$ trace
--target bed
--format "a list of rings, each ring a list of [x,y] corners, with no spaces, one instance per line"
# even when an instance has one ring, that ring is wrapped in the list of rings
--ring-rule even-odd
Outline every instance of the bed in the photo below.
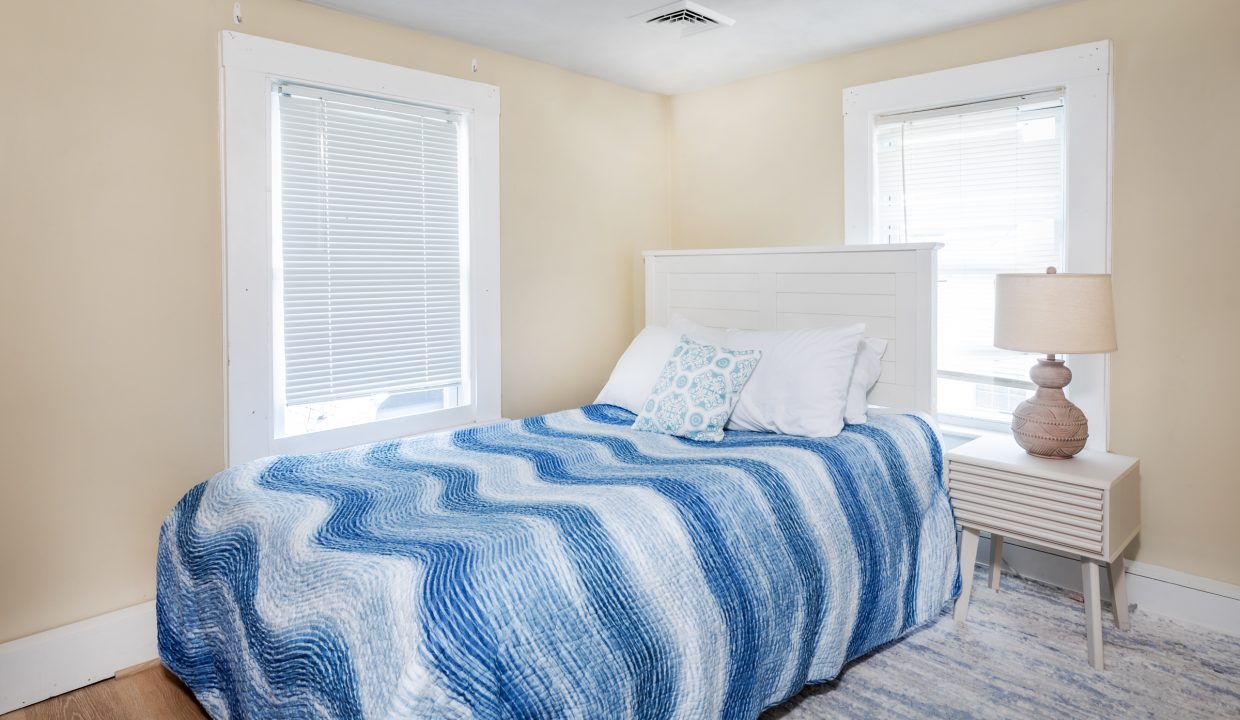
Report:
[[[934,619],[959,589],[953,516],[942,480],[942,450],[932,422],[924,412],[887,412],[826,439],[732,431],[718,444],[632,430],[633,414],[610,405],[593,405],[556,413],[320,454],[265,458],[231,468],[189,491],[165,520],[159,539],[157,608],[160,656],[216,718],[561,718],[752,718],[812,683],[833,679],[843,664]],[[925,303],[933,304],[933,247],[894,246],[895,250],[846,252],[838,249],[652,255],[647,258],[648,316],[653,322],[673,308],[709,323],[767,327],[832,321],[828,316],[873,312],[897,349],[873,395],[888,405],[924,411],[933,404]]]

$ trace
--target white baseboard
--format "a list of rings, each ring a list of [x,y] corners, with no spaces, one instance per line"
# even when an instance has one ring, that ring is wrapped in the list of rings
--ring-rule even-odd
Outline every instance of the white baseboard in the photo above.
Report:
[[[112,677],[117,671],[157,658],[155,603],[151,601],[0,645],[0,714]],[[1148,612],[1240,636],[1240,587],[1140,562],[1128,562],[1127,566],[1129,598],[1139,612]],[[1069,590],[1081,592],[1081,574],[1078,559],[1009,541],[1004,546],[1004,569]],[[989,538],[982,538],[978,557],[989,558]]]
[[[0,714],[112,677],[119,670],[157,658],[155,601],[144,603],[9,642],[0,644]]]
[[[1129,602],[1136,605],[1138,612],[1146,612],[1208,628],[1240,637],[1240,586],[1230,584],[1136,561],[1128,561],[1126,565]],[[1058,587],[1077,592],[1082,592],[1082,577],[1078,558],[1006,540],[1003,549],[1003,567],[1021,576],[1042,581]],[[982,537],[977,557],[989,559],[989,537]],[[1104,597],[1110,600],[1110,589],[1104,578]]]

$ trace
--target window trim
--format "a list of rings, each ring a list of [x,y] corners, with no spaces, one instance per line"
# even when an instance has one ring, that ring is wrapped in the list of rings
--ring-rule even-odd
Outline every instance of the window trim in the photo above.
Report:
[[[275,454],[316,452],[500,418],[499,189],[499,91],[498,87],[229,31],[221,32],[221,136],[223,169],[228,446],[229,465]],[[286,80],[450,109],[463,114],[468,157],[467,176],[469,191],[461,218],[470,333],[466,340],[467,374],[473,381],[470,405],[290,437],[276,438],[274,409],[273,256],[271,176],[272,82]]]
[[[873,205],[871,196],[874,176],[872,141],[877,116],[981,101],[1062,87],[1065,93],[1066,157],[1066,272],[1110,273],[1111,179],[1111,41],[1105,40],[848,88],[843,91],[845,244],[868,244],[872,242]],[[1109,445],[1109,355],[1078,355],[1069,359],[1075,377],[1068,389],[1074,403],[1081,407],[1091,423],[1089,447],[1105,450]]]

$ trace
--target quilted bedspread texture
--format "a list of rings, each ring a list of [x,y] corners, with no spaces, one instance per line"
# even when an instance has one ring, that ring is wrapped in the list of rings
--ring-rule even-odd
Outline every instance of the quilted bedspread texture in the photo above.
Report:
[[[849,661],[936,617],[959,588],[953,517],[943,482],[941,446],[932,425],[917,415],[881,415],[827,440],[730,431],[720,443],[703,443],[632,429],[632,413],[597,404],[554,414],[318,454],[261,459],[226,470],[186,494],[164,522],[159,541],[157,609],[160,656],[215,718],[752,718],[811,683],[829,680]]]

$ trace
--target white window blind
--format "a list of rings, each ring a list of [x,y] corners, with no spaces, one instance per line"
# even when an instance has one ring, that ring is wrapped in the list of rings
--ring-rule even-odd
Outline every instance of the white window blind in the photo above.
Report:
[[[1032,357],[993,348],[994,275],[1003,272],[1038,272],[1053,264],[1063,268],[1065,216],[1063,92],[1055,91],[973,104],[879,117],[875,130],[875,242],[942,242],[939,259],[939,410],[944,414],[987,420],[1003,420],[1033,387],[1027,377]]]
[[[460,124],[455,115],[436,109],[279,82],[274,88],[276,127],[276,267],[276,371],[288,407],[400,393],[457,388],[463,383]]]

